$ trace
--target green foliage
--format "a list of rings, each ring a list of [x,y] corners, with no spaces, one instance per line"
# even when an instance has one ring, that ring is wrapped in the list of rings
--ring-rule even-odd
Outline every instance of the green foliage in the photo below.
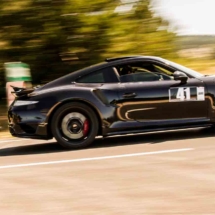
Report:
[[[149,0],[142,0],[131,3],[124,3],[123,7],[132,7],[132,9],[126,12],[120,12],[117,7],[122,7],[121,1],[117,0],[94,0],[90,1],[80,0],[21,0],[17,1],[11,0],[1,0],[0,5],[1,14],[0,15],[0,62],[2,66],[4,62],[17,61],[21,61],[30,64],[32,72],[34,84],[42,84],[46,82],[85,66],[102,61],[106,57],[112,57],[122,55],[134,55],[138,54],[149,55],[155,55],[169,58],[174,55],[175,51],[174,42],[175,35],[167,31],[168,23],[162,20],[158,17],[154,17],[149,5]],[[4,87],[3,74],[3,67],[1,67],[0,82]]]

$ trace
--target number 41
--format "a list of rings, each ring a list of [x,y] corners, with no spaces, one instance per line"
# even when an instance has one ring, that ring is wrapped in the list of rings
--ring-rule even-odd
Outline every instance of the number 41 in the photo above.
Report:
[[[177,93],[176,98],[182,101],[186,100],[190,100],[190,88],[178,88],[178,89]]]

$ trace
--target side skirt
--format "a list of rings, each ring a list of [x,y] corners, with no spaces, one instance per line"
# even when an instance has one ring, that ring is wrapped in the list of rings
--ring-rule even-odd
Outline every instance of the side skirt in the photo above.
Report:
[[[103,137],[113,136],[117,135],[134,134],[139,134],[147,132],[163,131],[180,130],[189,129],[202,128],[211,127],[215,125],[213,124],[209,123],[211,124],[206,124],[202,125],[204,124],[185,126],[175,127],[159,128],[142,129],[140,129],[129,131],[120,131],[110,132],[104,135]]]

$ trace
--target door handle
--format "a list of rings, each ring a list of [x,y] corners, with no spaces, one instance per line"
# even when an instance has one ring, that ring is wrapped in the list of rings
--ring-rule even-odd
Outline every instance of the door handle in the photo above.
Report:
[[[132,98],[136,97],[136,93],[132,92],[134,93],[127,93],[123,94],[123,97],[126,98]]]

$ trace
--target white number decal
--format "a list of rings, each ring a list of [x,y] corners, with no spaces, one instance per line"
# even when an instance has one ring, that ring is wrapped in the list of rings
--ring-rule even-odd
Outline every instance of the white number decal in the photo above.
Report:
[[[197,100],[202,101],[206,100],[205,99],[205,96],[204,87],[198,87],[197,90]]]
[[[186,100],[190,100],[190,88],[178,88],[178,93],[177,91],[176,99],[178,99],[182,101]]]
[[[176,99],[178,99],[182,101],[184,101],[185,97],[184,96],[184,88],[178,88],[177,95],[176,94]]]
[[[179,101],[204,101],[205,99],[205,88],[203,87],[181,87],[177,88],[170,88],[169,91],[169,100],[170,102]]]
[[[184,90],[186,97],[185,95],[186,100],[190,100],[190,88],[185,88]]]

